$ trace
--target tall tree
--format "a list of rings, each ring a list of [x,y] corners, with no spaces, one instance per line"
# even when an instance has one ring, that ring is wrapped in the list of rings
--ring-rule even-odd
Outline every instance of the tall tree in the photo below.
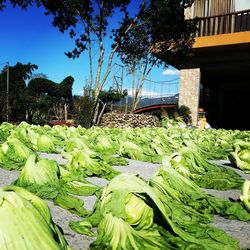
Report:
[[[132,91],[133,101],[131,109],[132,113],[138,104],[141,95],[144,82],[148,76],[153,67],[157,66],[161,63],[159,59],[149,51],[152,45],[152,31],[151,27],[152,17],[152,12],[149,16],[149,9],[151,8],[151,4],[147,4],[144,0],[141,6],[141,13],[135,21],[127,15],[122,24],[120,28],[115,32],[119,33],[128,23],[134,22],[134,27],[127,32],[122,40],[117,39],[117,43],[119,44],[117,51],[120,57],[122,62],[126,65],[128,72],[133,76],[132,85]]]
[[[78,58],[83,52],[88,51],[89,65],[90,70],[89,75],[89,82],[90,88],[94,88],[94,107],[93,123],[97,120],[99,107],[98,104],[99,95],[111,71],[111,68],[115,53],[119,51],[120,55],[125,55],[127,58],[125,64],[130,58],[134,59],[131,61],[133,72],[137,67],[139,61],[143,66],[144,80],[151,67],[157,63],[156,57],[152,57],[150,53],[157,54],[157,58],[163,58],[166,62],[170,52],[178,52],[185,51],[189,46],[188,44],[190,32],[185,29],[190,28],[184,21],[184,9],[194,0],[152,0],[150,1],[140,0],[141,6],[133,17],[128,13],[127,7],[131,1],[127,0],[57,0],[9,0],[14,6],[18,5],[25,9],[32,4],[43,5],[46,11],[46,15],[52,14],[53,18],[53,26],[58,27],[61,32],[69,31],[71,38],[75,39],[75,47],[72,51],[65,53],[69,58]],[[98,65],[94,76],[93,63],[93,48],[98,48]],[[107,55],[108,50],[105,46],[105,39],[107,39],[107,35],[113,35],[113,43],[111,49]],[[122,21],[121,26],[113,22],[118,19],[111,19],[116,10],[119,10]],[[109,20],[112,20],[112,25],[117,28],[112,34],[108,34]],[[3,8],[6,0],[0,0],[0,8]],[[141,91],[143,80],[139,85],[138,97]],[[131,39],[129,43],[125,43],[127,39]],[[133,49],[130,46],[134,44]],[[123,46],[122,50],[119,46]],[[103,62],[107,59],[107,63]],[[139,51],[138,55],[135,54]]]
[[[133,20],[128,16],[124,19],[120,29],[121,29],[129,23],[134,21],[133,29],[130,29],[124,36],[124,40],[116,40],[119,45],[117,51],[122,61],[126,66],[129,73],[133,75],[132,86],[132,94],[133,98],[132,111],[133,112],[140,100],[144,83],[153,67],[163,64],[167,68],[169,61],[173,61],[173,58],[179,55],[183,56],[190,51],[194,38],[195,22],[190,20],[185,20],[184,13],[184,9],[188,7],[192,4],[193,0],[153,0],[148,3],[144,0],[141,6],[141,13],[136,20]],[[119,29],[115,32],[119,33]]]
[[[32,121],[33,116],[38,117],[39,115],[48,121],[49,115],[54,115],[58,119],[62,120],[63,119],[67,120],[68,107],[72,97],[72,88],[74,80],[73,76],[68,76],[59,84],[47,79],[43,78],[36,78],[29,81],[27,89],[27,92],[30,99],[29,114],[29,120]]]
[[[59,28],[61,32],[69,31],[70,37],[75,39],[75,48],[71,51],[65,54],[70,58],[78,58],[83,51],[88,50],[90,70],[90,87],[94,89],[94,98],[95,108],[94,123],[97,117],[98,105],[98,97],[111,71],[111,67],[114,56],[118,46],[115,43],[108,55],[106,55],[107,51],[104,44],[104,41],[107,35],[107,28],[109,23],[109,19],[113,16],[114,12],[119,9],[121,16],[125,16],[127,13],[126,8],[130,1],[131,0],[70,0],[72,1],[64,0],[59,1],[51,0],[9,0],[14,6],[18,5],[25,9],[31,4],[36,3],[38,6],[43,5],[46,10],[46,15],[53,14],[53,25]],[[99,53],[98,60],[98,64],[95,76],[94,77],[93,64],[93,46],[97,47]],[[128,26],[121,32],[124,33],[133,26],[129,23]],[[5,0],[0,0],[0,5],[3,9]],[[104,63],[105,58],[108,58],[105,64]],[[121,39],[123,34],[121,34]]]
[[[123,25],[119,32],[114,32],[115,36],[112,47],[107,56],[107,49],[104,44],[107,37],[107,29],[109,25],[109,21],[116,10],[120,10],[120,17],[125,19],[130,15],[127,11],[127,7],[131,0],[70,0],[72,1],[64,0],[59,1],[51,0],[9,0],[14,6],[18,5],[25,9],[31,4],[35,3],[39,6],[42,5],[45,7],[47,15],[52,14],[54,18],[53,21],[53,25],[59,28],[60,32],[69,31],[71,38],[75,39],[75,48],[71,51],[65,54],[70,58],[75,58],[79,57],[81,53],[87,50],[88,52],[90,73],[89,71],[89,82],[90,88],[94,88],[94,109],[93,122],[95,123],[98,117],[99,103],[99,95],[111,71],[112,62],[115,54],[119,46],[119,41],[123,40],[126,33],[134,27],[137,17],[136,15],[127,22],[123,22]],[[98,48],[98,64],[95,76],[94,74],[93,65],[93,48]],[[5,0],[0,0],[0,7],[2,2],[2,8]],[[117,21],[116,19],[112,19],[112,22]],[[116,27],[118,24],[113,23]],[[107,59],[106,63],[103,62]]]
[[[25,80],[29,79],[32,74],[33,70],[37,69],[38,67],[37,65],[29,63],[27,64],[23,64],[18,62],[15,66],[9,66],[9,80],[8,82],[9,86],[9,90],[7,94],[6,83],[7,85],[7,76],[6,72],[7,66],[3,69],[0,75],[0,95],[1,93],[0,101],[1,99],[0,112],[1,114],[5,114],[5,118],[8,112],[10,122],[11,121],[19,121],[24,119],[26,111],[25,109],[26,103],[26,85]],[[6,95],[8,95],[8,104],[7,101]]]
[[[37,74],[32,74],[30,78],[30,79],[41,78],[48,79],[48,76],[46,74],[42,73],[35,73]]]
[[[179,60],[184,60],[183,55],[187,55],[190,51],[192,47],[194,41],[195,33],[197,26],[197,19],[189,20],[185,20],[184,10],[189,7],[193,4],[194,0],[152,0],[151,12],[152,14],[152,35],[153,41],[151,51],[153,53],[162,60],[166,62],[173,61],[176,57],[178,61]]]

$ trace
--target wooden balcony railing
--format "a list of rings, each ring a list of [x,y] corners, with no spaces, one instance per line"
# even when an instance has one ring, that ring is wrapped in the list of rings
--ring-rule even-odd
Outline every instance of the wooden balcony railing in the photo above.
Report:
[[[250,30],[250,9],[238,12],[231,13],[223,15],[204,17],[199,18],[198,21],[198,28],[196,34],[196,36],[200,37],[203,36],[208,36],[222,34],[231,33]]]

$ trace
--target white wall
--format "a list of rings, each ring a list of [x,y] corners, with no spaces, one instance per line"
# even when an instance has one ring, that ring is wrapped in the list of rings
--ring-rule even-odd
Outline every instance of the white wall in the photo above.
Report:
[[[238,11],[250,9],[250,0],[235,0],[235,10]]]

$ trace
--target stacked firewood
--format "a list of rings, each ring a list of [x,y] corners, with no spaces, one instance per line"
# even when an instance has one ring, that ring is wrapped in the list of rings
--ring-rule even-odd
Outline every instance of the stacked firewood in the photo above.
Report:
[[[126,128],[145,127],[154,127],[159,126],[159,119],[155,116],[151,115],[133,114],[127,114],[121,113],[112,112],[104,114],[100,126],[105,127],[115,128],[118,127]]]

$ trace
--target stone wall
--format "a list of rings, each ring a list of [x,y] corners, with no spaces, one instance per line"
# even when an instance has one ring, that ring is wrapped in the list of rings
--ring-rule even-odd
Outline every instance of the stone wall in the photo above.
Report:
[[[150,115],[134,114],[126,114],[114,112],[110,112],[103,115],[103,117],[100,126],[105,127],[115,128],[116,127],[128,128],[143,127],[153,127],[160,126],[160,124],[159,119],[155,116]]]
[[[199,68],[196,68],[192,69],[182,69],[180,72],[180,77],[179,98],[179,106],[184,105],[188,106],[189,107],[191,111],[192,121],[193,125],[197,126],[198,112],[199,99],[200,83],[200,70]]]

